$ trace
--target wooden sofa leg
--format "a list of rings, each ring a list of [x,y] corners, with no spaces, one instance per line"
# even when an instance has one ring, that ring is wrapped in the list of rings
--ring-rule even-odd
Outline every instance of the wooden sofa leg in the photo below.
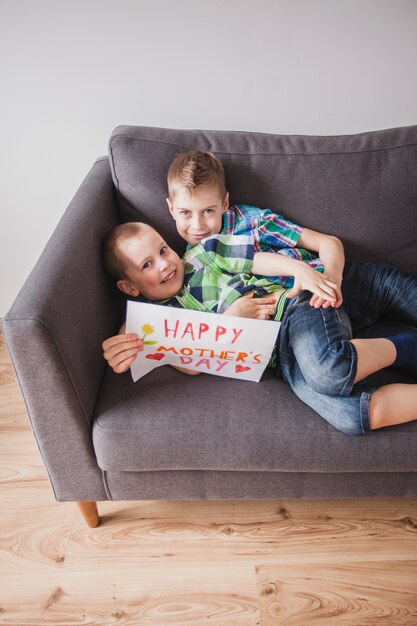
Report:
[[[100,522],[97,506],[97,502],[92,502],[78,501],[77,505],[86,523],[90,528],[94,528],[98,526]]]

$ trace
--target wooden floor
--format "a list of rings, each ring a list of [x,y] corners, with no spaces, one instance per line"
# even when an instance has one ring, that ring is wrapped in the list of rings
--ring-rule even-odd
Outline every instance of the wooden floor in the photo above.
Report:
[[[0,337],[0,625],[77,625],[204,626],[359,625],[417,625],[417,501],[408,499],[336,501],[128,502],[99,504],[102,522],[96,530],[87,529],[73,503],[55,503],[3,343]]]

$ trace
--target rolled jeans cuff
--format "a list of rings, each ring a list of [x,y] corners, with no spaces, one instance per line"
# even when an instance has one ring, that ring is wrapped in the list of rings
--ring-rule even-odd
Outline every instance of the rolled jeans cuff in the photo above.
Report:
[[[375,388],[371,388],[367,391],[364,391],[361,393],[359,405],[360,418],[361,428],[363,434],[367,433],[371,431],[370,424],[370,401],[372,393],[375,391]]]

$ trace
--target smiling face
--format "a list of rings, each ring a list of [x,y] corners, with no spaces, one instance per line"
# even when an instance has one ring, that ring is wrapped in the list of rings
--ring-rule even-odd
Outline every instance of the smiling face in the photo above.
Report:
[[[191,195],[183,186],[177,186],[174,193],[171,198],[166,198],[170,212],[176,223],[177,230],[181,237],[187,241],[190,245],[195,245],[205,238],[219,233],[222,228],[222,219],[223,213],[229,208],[229,196],[227,192],[224,198],[216,187],[203,187],[197,188]]]
[[[149,227],[143,231],[120,242],[118,252],[123,265],[125,278],[117,282],[117,286],[126,294],[136,297],[140,294],[152,301],[166,300],[176,294],[182,289],[184,278],[184,269],[180,258],[165,242],[161,236],[153,228]]]

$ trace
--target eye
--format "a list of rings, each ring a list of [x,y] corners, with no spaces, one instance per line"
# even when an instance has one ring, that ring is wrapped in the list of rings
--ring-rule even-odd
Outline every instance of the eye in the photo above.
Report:
[[[209,208],[210,209],[206,209],[205,212],[206,213],[210,214],[214,212],[214,210]]]
[[[149,268],[150,266],[151,268],[151,261],[146,261],[148,262],[145,262],[142,268],[144,270]]]
[[[160,254],[161,256],[165,254],[166,254],[166,253],[168,249],[168,247],[166,246],[162,246],[162,248],[160,250]]]
[[[189,216],[190,212],[189,210],[185,210],[185,209],[180,211],[180,215],[184,216],[185,217]]]

